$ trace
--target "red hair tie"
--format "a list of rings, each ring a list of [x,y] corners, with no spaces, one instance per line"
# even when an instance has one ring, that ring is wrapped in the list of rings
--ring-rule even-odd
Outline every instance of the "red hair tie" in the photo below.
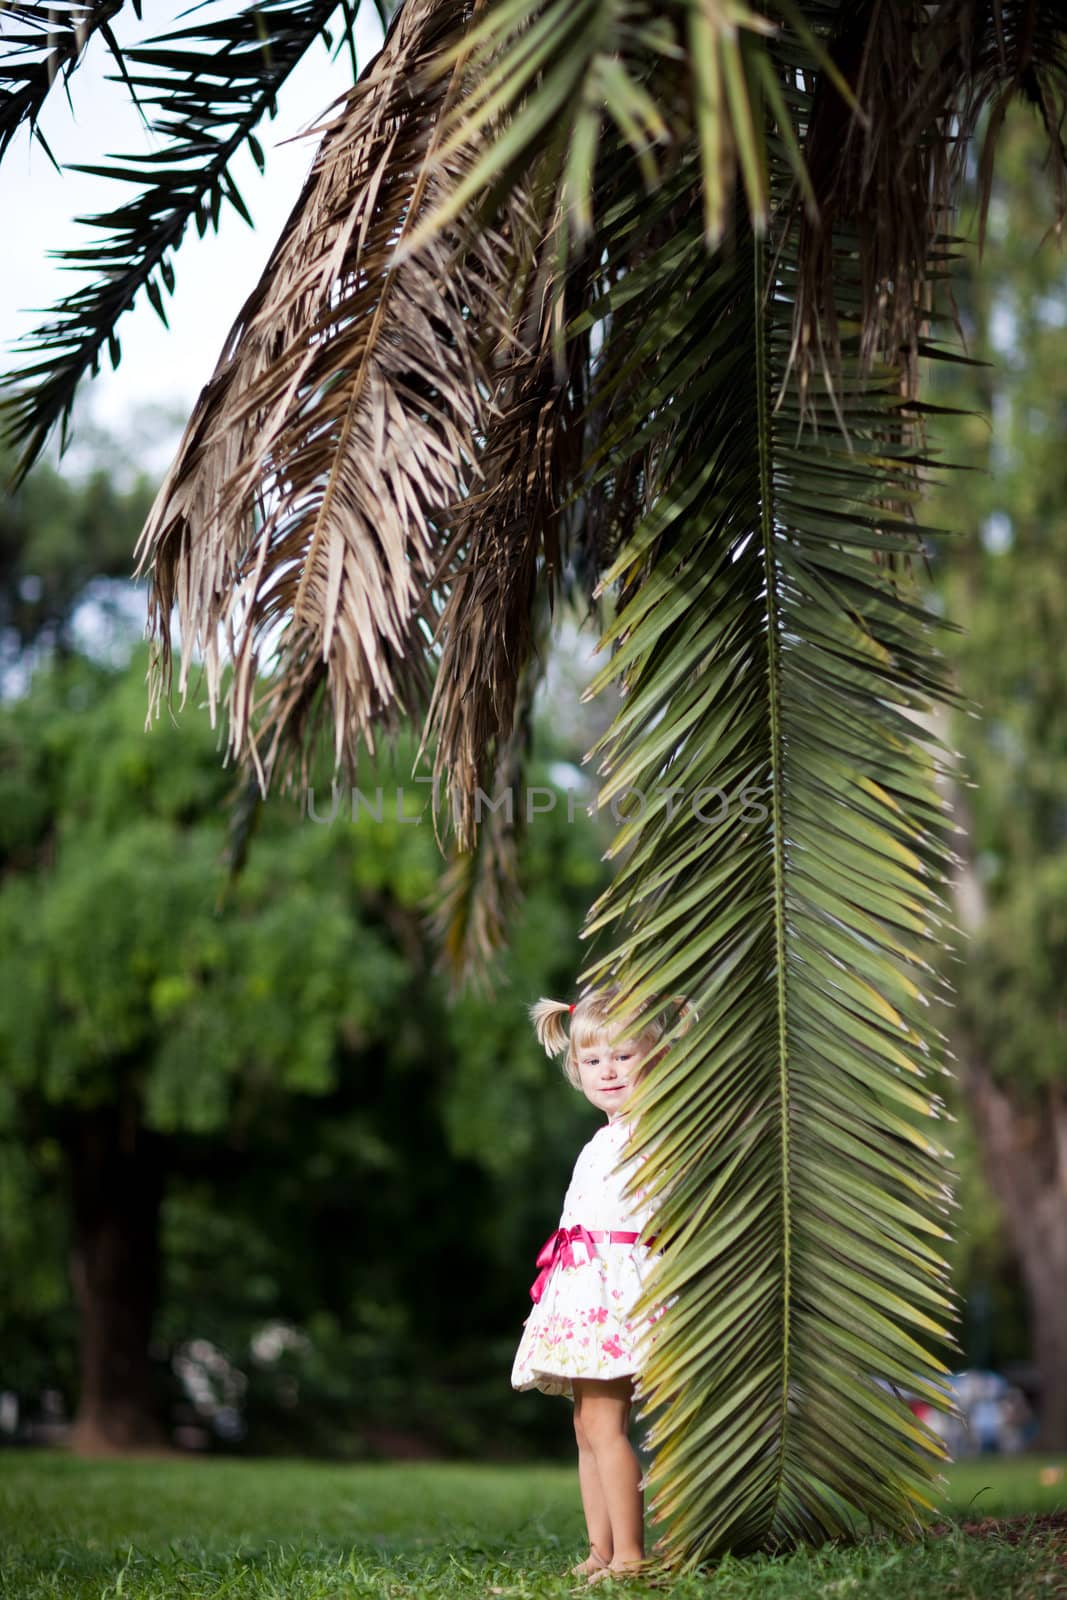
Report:
[[[575,1010],[575,1004],[571,1003],[569,1006],[569,1011],[572,1015]]]

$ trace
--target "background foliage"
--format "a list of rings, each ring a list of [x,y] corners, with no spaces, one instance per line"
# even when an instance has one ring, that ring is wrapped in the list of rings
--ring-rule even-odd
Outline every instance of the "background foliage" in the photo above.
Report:
[[[1033,1351],[1036,1330],[1035,1280],[1055,1278],[1055,1237],[1039,1235],[1037,1213],[1011,1219],[999,1196],[1017,1183],[1005,1156],[981,1147],[965,1088],[970,1056],[985,1061],[1013,1109],[1016,1168],[1027,1169],[1044,1192],[1062,1241],[1067,1222],[1060,1169],[1035,1137],[1067,1090],[1064,1060],[1067,876],[1067,679],[1063,640],[1067,615],[1063,419],[1066,413],[1067,269],[1054,232],[1056,199],[1037,120],[1022,106],[1006,116],[991,197],[983,256],[977,258],[977,175],[972,164],[955,229],[973,244],[960,259],[954,289],[969,354],[987,365],[955,369],[932,363],[930,396],[938,404],[969,408],[971,415],[938,418],[937,431],[944,457],[962,468],[946,474],[931,498],[931,517],[959,531],[933,562],[937,601],[963,625],[948,645],[961,685],[979,706],[978,716],[952,716],[949,729],[969,784],[953,797],[964,834],[958,845],[979,887],[984,916],[944,968],[957,993],[942,1021],[962,1055],[960,1078],[950,1098],[961,1178],[953,1264],[965,1300],[965,1348],[972,1363],[1012,1366]],[[1030,1255],[1029,1290],[1022,1269]]]
[[[396,821],[396,786],[414,815],[428,793],[410,782],[412,746],[402,741],[360,780],[365,795],[384,786],[383,817],[317,822],[280,798],[263,808],[243,872],[230,880],[232,773],[223,769],[207,718],[193,710],[144,734],[144,652],[139,647],[122,668],[69,650],[46,652],[27,690],[0,706],[0,937],[8,954],[0,1007],[0,1346],[4,1382],[26,1396],[51,1385],[76,1402],[75,1320],[65,1271],[70,1227],[64,1173],[64,1129],[129,1079],[143,1096],[145,1123],[163,1137],[168,1178],[163,1214],[164,1287],[155,1336],[159,1368],[185,1340],[210,1339],[248,1378],[249,1441],[343,1450],[523,1448],[560,1438],[565,1411],[511,1396],[506,1379],[538,1247],[554,1221],[575,1151],[596,1121],[535,1044],[524,1011],[532,996],[573,991],[580,913],[603,881],[603,828],[578,806],[535,817],[526,832],[524,901],[498,996],[449,1002],[426,921],[442,862],[429,824]],[[69,570],[101,482],[67,487],[62,536],[39,537],[39,512],[50,500],[32,475],[12,512],[24,536],[11,561],[21,574]],[[566,748],[545,731],[528,782],[584,787]],[[265,1365],[250,1359],[249,1340],[271,1322],[304,1334]],[[68,633],[90,579],[59,608],[58,631]]]

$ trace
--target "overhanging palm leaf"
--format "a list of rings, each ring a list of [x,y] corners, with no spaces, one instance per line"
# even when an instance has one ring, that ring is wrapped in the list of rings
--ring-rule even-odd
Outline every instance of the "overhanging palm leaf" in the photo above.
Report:
[[[505,235],[484,235],[462,260],[454,260],[455,240],[443,236],[396,267],[390,253],[434,196],[436,181],[423,176],[441,113],[459,91],[459,73],[424,96],[416,86],[419,66],[465,17],[455,0],[421,0],[403,7],[370,71],[329,126],[307,185],[256,291],[243,309],[192,419],[142,537],[141,563],[151,565],[156,623],[165,650],[171,604],[176,602],[184,636],[202,644],[212,704],[220,694],[219,629],[230,639],[235,671],[229,693],[231,749],[250,750],[265,785],[279,751],[307,750],[307,734],[328,695],[339,756],[353,756],[359,736],[372,743],[374,725],[425,704],[430,688],[425,660],[428,596],[442,550],[437,524],[466,493],[491,400],[486,330],[504,322],[515,275],[514,243]],[[277,685],[258,724],[251,701],[260,662],[271,649],[281,650]],[[519,232],[526,206],[516,197],[510,227]]]
[[[22,126],[26,124],[54,164],[58,165],[39,127],[38,118],[52,88],[58,83],[67,83],[94,34],[99,32],[120,64],[122,57],[110,25],[128,0],[50,0],[46,5],[37,0],[4,0],[0,7],[0,21],[4,21],[4,52],[0,64],[0,158]],[[142,13],[139,0],[131,0],[131,8],[139,18]]]
[[[105,349],[116,367],[122,352],[116,326],[142,289],[165,324],[165,297],[175,289],[173,257],[192,221],[200,234],[217,225],[224,200],[251,221],[231,172],[232,159],[246,143],[262,171],[265,159],[254,130],[274,111],[277,91],[323,32],[338,0],[259,0],[236,14],[176,30],[139,48],[120,50],[109,26],[120,4],[75,7],[59,18],[58,36],[51,35],[52,5],[15,7],[28,30],[10,40],[0,76],[15,85],[0,103],[0,151],[23,121],[34,123],[54,73],[65,63],[68,76],[93,30],[102,32],[139,107],[156,111],[150,126],[163,145],[152,152],[111,157],[109,165],[76,165],[72,168],[138,186],[136,198],[105,213],[80,220],[107,235],[103,242],[58,252],[61,260],[93,277],[57,304],[51,319],[26,336],[22,346],[31,360],[3,380],[10,393],[3,405],[9,440],[21,447],[20,475],[25,475],[57,421],[66,427],[79,383],[97,370]],[[36,46],[37,59],[22,60]]]
[[[918,758],[916,735],[897,707],[952,692],[920,636],[934,622],[880,578],[875,559],[918,551],[916,531],[904,517],[918,458],[899,413],[906,371],[870,371],[872,347],[847,349],[836,396],[805,402],[789,373],[797,252],[772,273],[767,250],[740,216],[729,256],[708,262],[694,205],[700,186],[684,173],[662,187],[660,245],[646,211],[640,236],[649,251],[600,302],[612,336],[593,398],[625,396],[635,371],[655,380],[601,441],[598,454],[642,451],[650,510],[607,577],[624,581],[610,675],[624,676],[628,700],[608,740],[610,778],[601,798],[668,789],[618,841],[635,849],[588,931],[621,915],[632,930],[587,976],[624,979],[633,1004],[685,987],[704,1014],[650,1094],[641,1141],[651,1160],[641,1182],[665,1194],[657,1226],[668,1247],[645,1308],[675,1294],[645,1385],[655,1423],[657,1508],[667,1522],[666,1555],[686,1565],[726,1548],[743,1550],[857,1531],[865,1516],[903,1533],[919,1529],[942,1446],[881,1383],[894,1380],[944,1406],[935,1378],[946,1369],[912,1333],[952,1341],[944,1322],[953,1309],[944,1261],[922,1236],[944,1237],[945,1155],[913,1121],[937,1111],[937,1099],[900,1081],[930,1048],[922,1033],[915,944],[941,908],[936,885],[921,882],[945,862],[931,761]],[[758,786],[772,773],[769,827],[741,827],[671,817],[669,791]],[[855,323],[864,306],[855,247],[839,248],[835,306]],[[777,209],[786,212],[784,139],[770,140]],[[831,432],[821,451],[796,441],[804,409]],[[637,198],[613,220],[626,248],[636,232]],[[903,288],[936,270],[913,260]],[[771,428],[772,396],[784,387],[789,399]],[[596,241],[609,255],[616,241],[606,224]],[[854,443],[846,449],[834,421],[845,420]]]
[[[554,371],[550,306],[554,297],[551,271],[542,272],[542,229],[536,229],[530,247],[519,256],[533,263],[514,320],[522,336],[499,352],[492,414],[478,443],[479,484],[453,511],[453,527],[432,584],[446,596],[435,636],[441,654],[424,739],[433,739],[435,796],[443,784],[459,850],[474,851],[477,838],[475,797],[510,746],[537,630],[546,638],[546,620],[559,590],[571,595],[577,586],[565,580],[573,539],[574,507],[564,507],[580,461],[581,432],[578,425],[587,340],[575,336],[562,380]],[[576,275],[570,286],[573,303],[584,304],[588,285]]]
[[[513,689],[514,701],[509,737],[491,745],[496,757],[491,780],[485,785],[490,801],[484,816],[472,814],[473,839],[464,849],[458,826],[450,860],[431,899],[429,925],[440,952],[439,966],[449,977],[455,993],[467,987],[490,992],[494,986],[495,966],[508,941],[508,932],[522,896],[520,858],[526,820],[521,798],[533,733],[533,701],[543,675],[543,658],[535,650],[528,658]],[[546,606],[537,629],[542,648],[548,635]]]
[[[953,1300],[934,1240],[944,1237],[945,1153],[915,1120],[937,1109],[925,1076],[921,944],[943,920],[937,878],[946,858],[932,766],[906,713],[931,694],[952,695],[906,580],[880,581],[872,554],[918,552],[918,531],[884,509],[912,492],[898,371],[878,369],[861,384],[857,329],[845,341],[837,399],[853,443],[849,454],[827,396],[807,396],[821,433],[798,439],[801,400],[795,372],[776,411],[790,348],[797,242],[791,234],[772,273],[770,248],[739,220],[731,257],[707,260],[696,207],[668,245],[678,291],[621,333],[623,349],[643,348],[670,403],[652,418],[620,417],[617,430],[661,435],[657,493],[604,581],[624,584],[616,621],[603,642],[618,646],[600,681],[625,680],[625,704],[604,741],[602,804],[630,792],[635,815],[613,847],[625,857],[610,891],[591,913],[587,933],[621,922],[612,947],[584,976],[594,982],[619,977],[641,1009],[679,990],[695,1002],[701,1020],[674,1044],[667,1069],[642,1091],[639,1147],[649,1157],[640,1182],[663,1196],[655,1227],[666,1248],[644,1309],[675,1295],[642,1385],[654,1423],[653,1505],[666,1522],[667,1554],[677,1562],[856,1531],[865,1516],[901,1533],[917,1529],[941,1447],[875,1379],[889,1380],[940,1404],[929,1337],[944,1338]],[[856,259],[839,245],[835,282],[845,308]],[[771,141],[772,197],[782,205],[787,174]]]
[[[1048,158],[1059,201],[1059,225],[1067,213],[1067,151],[1061,126],[1067,94],[1067,36],[1061,7],[1038,0],[1002,5],[996,0],[951,0],[933,9],[911,5],[848,3],[804,7],[815,25],[829,29],[831,53],[869,114],[861,126],[823,81],[817,85],[805,139],[805,158],[819,197],[819,220],[802,218],[793,348],[803,399],[811,372],[835,366],[838,356],[835,222],[846,221],[858,249],[862,310],[859,348],[864,372],[879,350],[908,352],[904,379],[909,395],[918,393],[921,331],[931,318],[927,271],[945,256],[941,234],[981,115],[989,107],[980,159],[979,249],[983,239],[996,143],[1008,103],[1019,94],[1036,106],[1048,135]]]

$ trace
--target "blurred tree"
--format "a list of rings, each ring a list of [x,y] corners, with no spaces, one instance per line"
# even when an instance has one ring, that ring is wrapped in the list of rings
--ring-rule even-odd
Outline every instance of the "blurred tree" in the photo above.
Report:
[[[455,1363],[469,1344],[483,1367],[486,1331],[518,1329],[531,1255],[552,1223],[581,1112],[530,1037],[524,1006],[542,990],[569,992],[576,967],[579,915],[603,879],[592,824],[580,810],[569,825],[564,808],[527,830],[531,881],[546,888],[528,901],[512,959],[517,982],[496,1001],[471,999],[449,1012],[443,982],[433,972],[423,909],[442,865],[431,828],[400,820],[384,764],[366,774],[365,794],[383,784],[382,814],[318,825],[278,799],[262,809],[255,848],[235,883],[225,871],[227,775],[205,718],[143,730],[143,653],[123,672],[73,656],[38,670],[26,695],[0,711],[0,935],[8,957],[0,1010],[0,1139],[46,1158],[62,1173],[80,1346],[76,1448],[140,1447],[164,1438],[148,1352],[162,1297],[164,1338],[191,1337],[210,1305],[226,1345],[271,1316],[324,1323],[368,1347],[377,1362],[392,1339],[399,1358],[386,1363],[393,1386],[437,1344]],[[214,1231],[177,1263],[179,1294],[166,1293],[160,1218],[167,1193],[208,1196]],[[16,1244],[4,1276],[24,1272],[33,1250],[20,1194],[0,1198],[2,1227]],[[30,1285],[0,1301],[5,1351],[27,1331]],[[257,1236],[265,1242],[257,1265],[231,1246]],[[404,809],[413,814],[428,796],[410,784]],[[197,1255],[224,1278],[198,1275]],[[180,1207],[167,1226],[181,1238]],[[54,1275],[40,1291],[56,1298]]]
[[[312,893],[297,870],[300,849],[284,851],[266,891],[250,882],[227,915],[215,915],[223,831],[217,814],[228,779],[219,772],[212,735],[202,726],[145,739],[138,700],[141,672],[112,681],[104,670],[73,659],[38,675],[30,694],[6,711],[0,735],[5,793],[0,923],[10,955],[0,1021],[9,1086],[21,1100],[32,1138],[55,1137],[63,1149],[71,1217],[71,1267],[82,1327],[79,1443],[143,1444],[153,1433],[147,1350],[159,1279],[158,1214],[168,1166],[167,1133],[179,1128],[207,1134],[263,1091],[315,1092],[330,1082],[334,1039],[341,1026],[374,1031],[404,970],[399,959],[351,921],[341,896]]]
[[[965,828],[959,902],[961,919],[971,936],[951,977],[959,993],[946,1021],[958,1056],[958,1078],[985,1173],[999,1204],[1025,1282],[1042,1395],[1040,1440],[1046,1449],[1067,1447],[1067,910],[1067,517],[1067,453],[1067,271],[1062,252],[1032,245],[1052,220],[1056,201],[1043,168],[1042,140],[1031,115],[1012,111],[1003,132],[983,260],[965,256],[955,289],[970,354],[991,364],[952,381],[939,372],[932,393],[937,402],[981,407],[978,414],[944,423],[945,454],[974,470],[953,474],[934,509],[966,536],[942,552],[939,579],[946,610],[965,625],[950,645],[962,689],[980,705],[980,718],[953,715],[946,726],[972,787],[953,791],[954,811]],[[974,187],[959,230],[975,236]]]
[[[121,475],[115,470],[122,457],[113,438],[97,438],[97,465],[82,477],[60,473],[44,462],[11,494],[0,500],[0,669],[8,668],[24,653],[41,645],[64,653],[74,648],[73,627],[76,613],[93,589],[106,602],[107,580],[121,579],[128,596],[134,544],[154,495],[155,483],[144,471]],[[11,454],[0,449],[0,476],[7,478],[14,468]]]

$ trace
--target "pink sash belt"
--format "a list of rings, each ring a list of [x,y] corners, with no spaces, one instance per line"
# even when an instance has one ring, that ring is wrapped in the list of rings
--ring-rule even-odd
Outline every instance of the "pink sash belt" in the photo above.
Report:
[[[561,1228],[553,1232],[545,1242],[536,1259],[536,1264],[541,1270],[530,1289],[531,1299],[536,1303],[541,1299],[550,1276],[556,1265],[573,1266],[575,1262],[572,1246],[576,1241],[583,1244],[590,1258],[595,1256],[594,1242],[629,1244],[637,1243],[641,1235],[636,1231],[613,1230],[589,1230],[579,1223],[569,1228]]]

